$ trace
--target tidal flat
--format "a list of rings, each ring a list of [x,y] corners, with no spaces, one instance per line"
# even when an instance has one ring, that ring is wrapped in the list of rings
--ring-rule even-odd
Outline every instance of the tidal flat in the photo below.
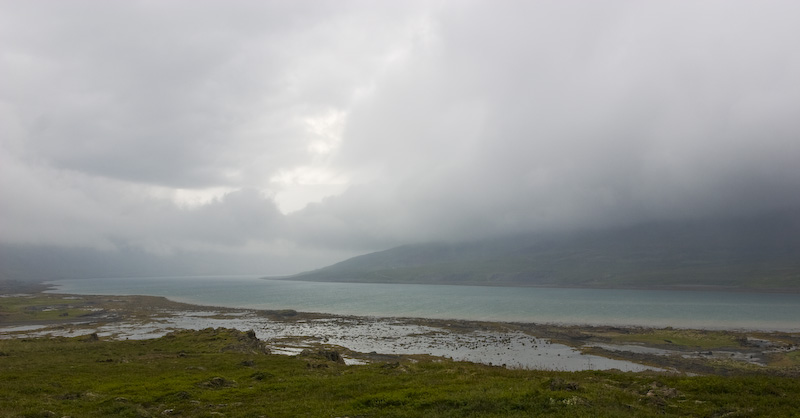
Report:
[[[400,318],[379,318],[197,306],[149,296],[82,296],[33,292],[1,295],[0,305],[0,411],[7,417],[148,417],[165,416],[188,417],[384,417],[643,416],[793,416],[800,393],[799,334],[551,325]]]
[[[626,371],[662,370],[656,367],[584,353],[571,346],[550,341],[503,324],[399,318],[376,318],[300,313],[288,310],[274,311],[204,307],[172,303],[168,300],[152,297],[114,297],[43,294],[39,295],[22,295],[4,298],[7,305],[20,307],[16,322],[7,320],[0,324],[0,338],[74,337],[91,335],[118,340],[137,340],[158,338],[175,331],[227,328],[243,331],[252,330],[271,352],[295,355],[305,350],[320,347],[334,347],[343,353],[346,364],[363,364],[377,358],[424,355],[512,368],[571,371],[616,369]],[[37,315],[45,317],[43,323],[33,324]]]
[[[546,325],[390,318],[341,317],[291,311],[265,311],[192,306],[157,297],[80,296],[32,293],[0,296],[0,412],[7,417],[297,417],[425,417],[634,416],[794,416],[800,392],[796,334],[766,334],[664,329],[630,329],[607,327],[555,327]],[[574,358],[577,371],[564,371],[566,366],[553,367],[552,359]],[[715,353],[732,351],[759,358],[715,358]],[[523,353],[543,353],[544,364],[528,363]],[[634,364],[637,371],[623,372],[607,365]]]
[[[226,328],[252,332],[274,354],[297,355],[305,350],[334,349],[340,352],[345,363],[354,365],[380,361],[427,357],[469,362],[515,369],[566,371],[596,370],[645,371],[697,374],[724,374],[742,372],[797,375],[800,364],[800,333],[726,331],[583,326],[560,326],[541,324],[488,322],[457,320],[339,316],[283,310],[276,311],[197,306],[149,296],[110,296],[72,295],[34,292],[29,294],[8,294],[0,299],[0,339],[75,337],[90,335],[112,340],[141,340],[158,338],[175,331]]]

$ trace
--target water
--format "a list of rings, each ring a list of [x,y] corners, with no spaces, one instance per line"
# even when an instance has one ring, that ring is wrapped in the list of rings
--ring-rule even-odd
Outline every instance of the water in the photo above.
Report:
[[[203,305],[256,309],[293,309],[298,311],[381,317],[410,317],[491,321],[590,325],[607,325],[781,331],[800,332],[800,294],[649,290],[526,288],[503,287],[301,282],[280,280],[265,280],[254,277],[164,277],[153,278],[63,280],[52,283],[57,286],[55,292],[76,294],[139,295],[163,296],[177,301]]]
[[[10,338],[73,337],[96,333],[99,337],[123,340],[135,340],[157,338],[180,329],[231,328],[243,331],[252,330],[274,354],[297,355],[305,349],[317,347],[321,344],[343,347],[358,353],[380,353],[384,355],[409,355],[424,354],[478,363],[500,365],[512,368],[568,371],[617,369],[623,371],[664,370],[659,368],[626,361],[585,354],[573,347],[555,343],[517,331],[491,330],[471,330],[453,331],[438,326],[424,325],[393,318],[340,317],[287,322],[271,320],[249,310],[223,313],[205,310],[162,311],[154,312],[147,318],[128,317],[121,320],[106,321],[100,316],[95,323],[71,323],[50,327],[43,325],[28,327],[0,327],[0,340]],[[346,364],[364,364],[371,361],[349,354],[342,354]]]

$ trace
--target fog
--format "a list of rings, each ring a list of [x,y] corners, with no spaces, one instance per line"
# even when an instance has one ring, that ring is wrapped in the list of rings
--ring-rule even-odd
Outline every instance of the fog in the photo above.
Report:
[[[517,233],[633,224],[646,221],[726,218],[800,207],[800,25],[800,4],[791,1],[611,2],[425,1],[381,2],[357,1],[126,1],[0,1],[0,243],[6,252],[91,254],[91,260],[108,260],[107,272],[135,253],[143,274],[217,272],[283,274],[316,268],[350,256],[413,242],[474,239]]]

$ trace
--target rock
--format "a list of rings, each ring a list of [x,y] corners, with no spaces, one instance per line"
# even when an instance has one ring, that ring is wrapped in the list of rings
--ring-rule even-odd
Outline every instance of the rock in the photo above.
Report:
[[[345,364],[343,357],[337,352],[332,350],[320,350],[318,354],[324,357],[326,360],[341,364]]]
[[[231,351],[243,353],[248,353],[269,354],[270,350],[267,344],[257,338],[255,333],[252,329],[246,332],[232,331],[233,332],[239,332],[237,339],[240,343],[228,345],[221,350],[223,351]]]

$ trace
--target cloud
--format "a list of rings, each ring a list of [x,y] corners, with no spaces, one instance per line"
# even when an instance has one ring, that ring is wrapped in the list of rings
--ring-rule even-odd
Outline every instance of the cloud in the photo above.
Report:
[[[163,257],[200,252],[260,256],[284,270],[314,267],[345,256],[409,242],[472,238],[547,229],[607,226],[656,219],[719,217],[800,206],[800,119],[800,55],[792,41],[800,35],[793,18],[800,10],[794,2],[714,2],[671,4],[631,2],[306,2],[7,2],[0,2],[0,187],[0,240],[7,244],[77,246],[106,251],[133,248]]]
[[[389,219],[412,218],[400,228],[425,239],[435,235],[458,236],[572,225],[610,224],[656,218],[704,217],[797,205],[798,171],[792,161],[800,155],[797,136],[800,126],[793,115],[800,107],[798,55],[787,40],[797,35],[784,8],[795,9],[793,5],[771,3],[765,10],[746,3],[687,6],[619,3],[578,8],[570,4],[487,5],[444,16],[438,23],[436,51],[423,50],[407,66],[389,75],[372,99],[353,109],[343,152],[350,152],[342,164],[383,169],[376,204],[388,194],[394,198],[376,212]],[[390,224],[378,224],[379,234],[392,234]],[[342,197],[363,203],[369,196]]]

